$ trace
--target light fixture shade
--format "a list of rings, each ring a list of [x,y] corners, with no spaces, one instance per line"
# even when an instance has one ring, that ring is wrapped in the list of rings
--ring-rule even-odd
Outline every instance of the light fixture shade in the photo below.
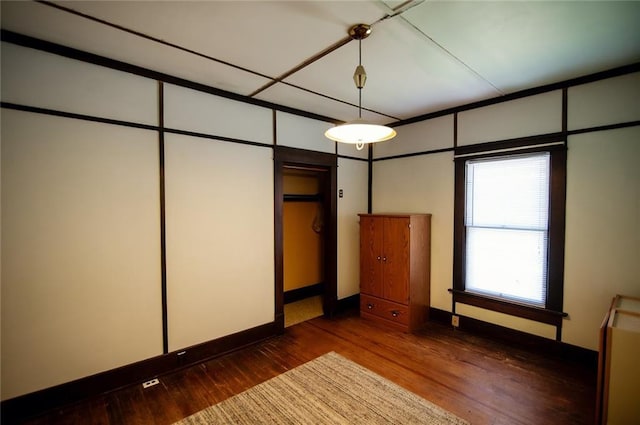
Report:
[[[325,132],[325,136],[330,139],[338,142],[351,144],[374,143],[388,140],[396,136],[396,131],[392,128],[381,125],[370,123],[362,119],[358,119],[330,128]]]

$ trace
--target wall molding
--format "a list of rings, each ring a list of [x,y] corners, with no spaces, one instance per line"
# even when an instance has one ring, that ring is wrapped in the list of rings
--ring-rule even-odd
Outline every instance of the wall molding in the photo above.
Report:
[[[636,121],[625,122],[613,124],[591,127],[581,129],[569,130],[567,131],[567,135],[569,136],[587,133],[613,130],[627,128],[631,127],[640,126],[640,120],[634,120]]]
[[[590,74],[562,81],[515,92],[505,95],[450,108],[421,115],[411,118],[391,123],[386,125],[394,127],[427,120],[483,107],[537,95],[557,90],[562,90],[568,88],[611,78],[625,75],[640,71],[640,62],[626,65],[595,73]]]
[[[578,135],[588,133],[614,130],[640,126],[640,120],[633,121],[569,130],[553,133],[522,137],[518,138],[490,141],[454,147],[423,151],[377,158],[373,158],[372,162],[382,161],[435,154],[453,151],[458,155],[489,150],[489,146],[494,146],[494,149],[498,149],[502,146],[518,144],[535,146],[537,144],[541,144],[539,141],[544,139],[555,138],[559,141],[565,141],[568,136]]]
[[[363,158],[346,155],[338,154],[337,153],[337,157],[343,159],[355,160],[357,161],[368,162],[368,158]],[[337,147],[337,142],[336,145]]]
[[[337,119],[245,96],[167,74],[66,46],[41,39],[2,29],[0,35],[2,41],[47,52],[125,72],[223,97],[305,117],[336,124],[343,123]],[[640,62],[630,64],[558,82],[523,90],[498,97],[488,99],[425,114],[387,124],[392,127],[396,127],[440,117],[492,105],[558,90],[563,90],[576,86],[625,75],[640,71]]]
[[[223,142],[228,142],[242,144],[252,146],[272,148],[275,146],[271,144],[264,142],[259,142],[240,139],[210,134],[177,129],[169,128],[164,127],[164,132],[170,134],[182,135],[192,137],[203,138]]]
[[[129,386],[139,384],[143,382],[229,353],[254,344],[282,333],[282,329],[275,321],[183,349],[82,378],[66,383],[2,401],[0,405],[1,422],[4,424],[19,423],[38,416],[48,411],[75,403]]]
[[[343,122],[336,119],[238,94],[127,63],[4,29],[1,29],[0,36],[2,41],[43,51],[129,73],[230,99],[317,120],[337,124]],[[634,73],[640,71],[640,62],[627,65],[563,81],[520,91],[506,95],[421,115],[387,124],[392,128],[453,114],[455,119],[454,136],[457,136],[457,113],[558,90],[563,90],[563,106],[567,100],[566,90],[571,87]],[[154,130],[159,127],[64,112],[2,102],[3,107],[100,122]],[[454,149],[452,148],[439,149],[372,159],[371,155],[366,159],[337,154],[339,158],[351,159],[371,162],[440,153]],[[222,137],[167,128],[166,132],[214,139],[222,141],[244,143],[259,146],[272,146],[274,145]],[[568,135],[578,134],[595,131],[601,131],[639,125],[638,120],[624,123],[567,131],[563,129],[562,133]]]
[[[168,306],[167,283],[167,254],[166,231],[166,206],[165,173],[165,143],[164,120],[164,84],[158,81],[158,117],[159,129],[158,134],[159,186],[160,203],[159,207],[160,217],[160,239],[161,255],[160,259],[161,273],[161,294],[162,316],[163,354],[167,354],[169,351],[168,346],[169,342],[168,329]]]
[[[374,158],[371,160],[374,162],[386,160],[397,159],[426,155],[437,154],[446,152],[450,152],[455,150],[455,148],[451,147],[449,148],[444,148],[432,150],[422,151],[410,153],[402,154],[395,155],[386,157]]]
[[[318,120],[336,124],[342,123],[342,121],[329,117],[249,97],[167,74],[125,62],[109,58],[41,39],[2,29],[0,33],[1,41],[56,54],[61,56],[94,64],[163,82],[180,86],[222,97],[292,114]]]
[[[119,126],[155,131],[160,131],[161,127],[159,126],[133,122],[126,121],[107,118],[89,115],[62,111],[52,109],[30,106],[1,101],[0,103],[0,107],[3,108],[26,112],[41,114],[65,118],[76,119],[86,121]]]

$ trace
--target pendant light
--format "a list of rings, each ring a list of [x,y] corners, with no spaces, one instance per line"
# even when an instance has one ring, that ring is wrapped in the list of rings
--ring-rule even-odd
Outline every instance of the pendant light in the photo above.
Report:
[[[349,34],[352,39],[358,40],[359,46],[359,63],[355,70],[353,78],[359,94],[358,107],[358,119],[330,128],[325,132],[325,136],[330,139],[338,142],[350,144],[355,144],[358,150],[362,150],[365,144],[379,142],[388,140],[396,136],[396,132],[392,128],[381,125],[370,123],[362,119],[362,88],[364,87],[367,77],[364,67],[362,65],[361,40],[371,35],[371,27],[366,24],[357,24],[350,28]]]

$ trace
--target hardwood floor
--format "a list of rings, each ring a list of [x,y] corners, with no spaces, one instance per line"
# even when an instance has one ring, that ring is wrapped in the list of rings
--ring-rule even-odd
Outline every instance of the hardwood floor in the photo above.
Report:
[[[404,334],[361,319],[354,312],[332,319],[319,318],[287,328],[283,335],[193,367],[160,378],[160,384],[146,389],[136,385],[69,407],[55,411],[29,422],[30,425],[61,424],[169,424],[229,397],[327,352],[334,351],[354,361],[475,424],[592,424],[594,415],[596,371],[580,363],[545,356],[433,323],[417,334]]]

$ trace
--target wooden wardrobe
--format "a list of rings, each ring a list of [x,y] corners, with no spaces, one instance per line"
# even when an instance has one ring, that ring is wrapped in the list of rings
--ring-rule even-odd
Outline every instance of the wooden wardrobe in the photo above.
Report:
[[[406,332],[410,332],[422,327],[427,320],[430,302],[430,214],[359,214],[360,220],[360,309],[361,317],[387,324]]]

